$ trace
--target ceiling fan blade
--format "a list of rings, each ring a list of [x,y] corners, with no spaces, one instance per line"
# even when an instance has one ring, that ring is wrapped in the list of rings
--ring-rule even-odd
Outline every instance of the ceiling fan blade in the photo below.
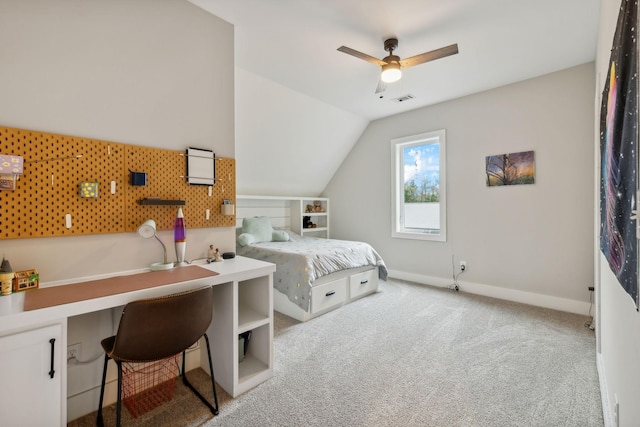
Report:
[[[427,52],[404,59],[400,61],[401,68],[406,68],[410,67],[456,54],[458,53],[458,44],[453,44],[448,46]]]
[[[387,83],[383,81],[381,80],[380,78],[375,92],[376,95],[382,93],[386,91],[387,87]]]
[[[340,46],[337,50],[341,52],[345,53],[374,64],[381,66],[386,64],[386,62],[364,53],[355,50],[345,46]]]

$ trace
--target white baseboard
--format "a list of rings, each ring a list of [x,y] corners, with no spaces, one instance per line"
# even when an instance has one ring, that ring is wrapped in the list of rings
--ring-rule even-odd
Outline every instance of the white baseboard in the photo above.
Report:
[[[483,284],[463,281],[459,281],[460,291],[516,302],[578,314],[588,316],[591,303],[535,293],[516,290]],[[388,270],[389,277],[439,287],[449,287],[452,283],[452,279],[403,272],[395,270]]]
[[[607,383],[605,373],[604,362],[601,353],[597,353],[596,357],[597,361],[597,370],[599,378],[600,390],[602,404],[604,424],[605,427],[615,427],[616,425],[614,422],[614,415],[611,410],[611,406],[609,402],[609,397]]]

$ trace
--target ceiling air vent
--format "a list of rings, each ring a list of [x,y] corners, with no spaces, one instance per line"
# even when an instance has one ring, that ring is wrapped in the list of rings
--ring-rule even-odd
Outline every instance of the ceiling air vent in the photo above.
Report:
[[[410,94],[409,94],[393,99],[392,100],[393,102],[400,103],[410,100],[415,98],[415,96]]]

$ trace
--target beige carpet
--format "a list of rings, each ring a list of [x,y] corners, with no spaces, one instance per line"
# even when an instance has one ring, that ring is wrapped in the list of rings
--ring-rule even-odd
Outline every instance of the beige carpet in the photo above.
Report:
[[[218,387],[221,405],[220,414],[215,418],[200,401],[179,383],[173,401],[134,420],[124,409],[124,426],[458,426],[463,427],[510,426],[604,426],[597,374],[594,333],[583,325],[591,319],[581,316],[447,290],[393,280],[381,284],[381,291],[304,324],[275,313],[274,378],[233,400]],[[196,370],[188,374],[194,383],[210,397],[210,383],[204,371]],[[95,425],[95,413],[68,424],[74,427]],[[115,407],[105,408],[105,425],[114,425]]]

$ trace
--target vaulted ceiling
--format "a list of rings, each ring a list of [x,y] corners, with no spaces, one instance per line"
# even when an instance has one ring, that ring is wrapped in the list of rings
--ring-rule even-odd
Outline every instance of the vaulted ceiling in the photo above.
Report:
[[[371,121],[583,64],[595,60],[600,0],[212,0],[188,0],[194,4],[235,26],[235,101],[237,178],[239,194],[285,195],[320,195],[343,161]],[[455,43],[459,49],[458,54],[405,69],[401,80],[388,86],[382,96],[375,94],[381,67],[336,50],[343,45],[377,58],[385,57],[384,39],[396,37],[400,43],[394,53],[405,58]],[[410,94],[414,98],[400,103],[393,100]]]
[[[235,25],[235,42],[236,66],[366,119],[371,120],[470,94],[559,70],[594,60],[600,0],[590,0],[282,0],[192,0],[192,3]],[[404,58],[455,43],[459,45],[459,54],[404,70],[402,80],[390,85],[382,98],[375,94],[381,68],[336,50],[343,45],[378,58],[386,56],[382,43],[391,36],[399,40],[398,48],[394,53]],[[400,103],[391,100],[409,94],[415,99]]]

